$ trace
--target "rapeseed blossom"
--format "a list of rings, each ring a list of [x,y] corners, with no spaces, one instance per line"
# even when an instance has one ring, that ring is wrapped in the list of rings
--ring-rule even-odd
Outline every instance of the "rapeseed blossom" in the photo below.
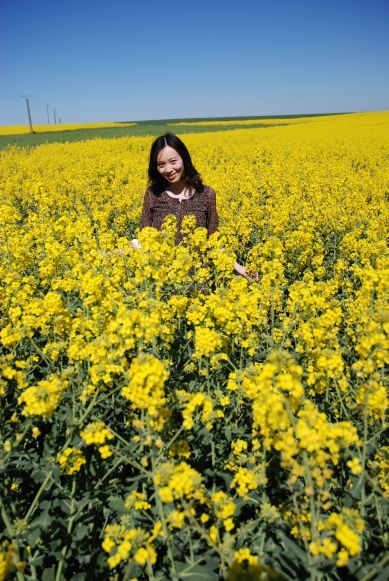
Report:
[[[85,456],[83,455],[82,451],[75,448],[70,447],[65,449],[62,453],[58,454],[57,459],[61,468],[67,475],[71,475],[79,471],[86,462]]]
[[[122,389],[122,395],[131,402],[132,409],[147,410],[150,417],[154,418],[159,414],[166,401],[165,397],[164,386],[169,375],[165,364],[153,356],[145,355],[135,358],[132,363],[129,372],[129,382],[127,386]]]

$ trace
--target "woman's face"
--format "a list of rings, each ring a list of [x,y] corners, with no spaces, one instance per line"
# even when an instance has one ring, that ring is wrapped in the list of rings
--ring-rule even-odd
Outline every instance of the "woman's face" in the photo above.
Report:
[[[175,149],[169,146],[165,146],[159,153],[157,157],[157,169],[160,175],[169,183],[176,184],[183,180],[184,176],[184,164],[182,158]]]

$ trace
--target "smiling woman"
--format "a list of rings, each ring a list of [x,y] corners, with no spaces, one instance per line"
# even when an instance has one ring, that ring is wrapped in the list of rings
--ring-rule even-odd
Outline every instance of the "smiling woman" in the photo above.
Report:
[[[165,219],[169,215],[175,215],[177,219],[177,230],[175,240],[176,245],[182,240],[181,226],[184,217],[191,215],[195,217],[197,227],[203,227],[207,229],[209,235],[213,234],[218,228],[219,223],[216,205],[216,193],[211,187],[203,184],[201,177],[193,165],[188,149],[182,141],[175,135],[168,133],[154,140],[151,148],[148,173],[149,177],[149,185],[145,194],[140,228],[153,227],[160,230]],[[251,280],[244,266],[235,262],[234,269],[237,273]],[[254,278],[258,277],[257,273]]]

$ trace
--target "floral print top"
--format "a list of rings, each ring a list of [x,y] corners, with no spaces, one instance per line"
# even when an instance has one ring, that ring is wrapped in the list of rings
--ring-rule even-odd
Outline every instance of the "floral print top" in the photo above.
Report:
[[[181,229],[181,225],[183,217],[189,215],[196,216],[196,227],[206,227],[209,235],[216,231],[218,227],[218,218],[216,206],[216,195],[214,190],[210,186],[205,186],[202,192],[195,191],[191,197],[187,199],[180,199],[172,197],[165,191],[158,195],[155,194],[148,188],[145,193],[140,230],[147,226],[160,230],[165,217],[172,214],[177,217],[177,233],[175,243],[177,244],[182,240]]]

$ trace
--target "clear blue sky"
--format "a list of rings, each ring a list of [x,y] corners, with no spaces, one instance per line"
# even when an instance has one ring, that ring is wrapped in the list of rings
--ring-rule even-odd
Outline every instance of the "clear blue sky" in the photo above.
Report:
[[[389,0],[198,0],[190,3],[179,0],[0,0],[2,31],[0,38],[0,125],[27,123],[25,102],[18,95],[31,95],[31,110],[34,124],[47,123],[46,104],[66,123],[193,117],[261,115],[380,110],[389,109]]]

